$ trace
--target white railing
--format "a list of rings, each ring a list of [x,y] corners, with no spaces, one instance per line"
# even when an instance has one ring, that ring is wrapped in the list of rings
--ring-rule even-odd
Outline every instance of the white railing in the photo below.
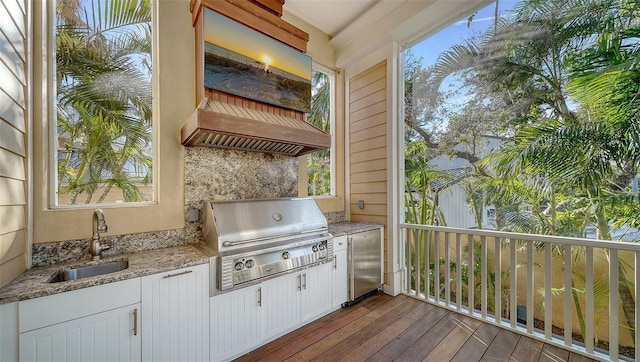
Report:
[[[538,235],[408,224],[401,224],[406,271],[404,275],[404,293],[438,305],[529,336],[547,343],[559,345],[595,359],[604,360],[640,360],[640,353],[634,354],[635,343],[640,337],[640,307],[640,244]]]

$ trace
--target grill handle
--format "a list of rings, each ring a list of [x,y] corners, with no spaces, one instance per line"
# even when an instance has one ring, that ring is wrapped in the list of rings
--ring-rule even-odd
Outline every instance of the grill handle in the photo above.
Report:
[[[222,246],[226,247],[230,247],[249,243],[254,243],[260,241],[269,240],[274,238],[271,236],[266,236],[268,237],[263,237],[251,239],[234,241],[226,241],[222,242]],[[324,229],[320,229],[310,230],[305,231],[305,234],[311,234],[319,232],[326,232],[326,229],[322,228]],[[294,235],[298,235],[298,233],[294,233],[292,234],[288,234],[278,235],[281,237],[289,236]]]
[[[262,289],[260,286],[258,289],[258,306],[262,307]]]

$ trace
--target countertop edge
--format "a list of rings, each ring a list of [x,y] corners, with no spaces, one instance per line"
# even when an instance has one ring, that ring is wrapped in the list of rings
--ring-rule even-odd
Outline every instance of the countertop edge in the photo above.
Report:
[[[198,244],[188,244],[131,253],[121,254],[104,258],[98,262],[88,260],[67,262],[36,267],[26,271],[0,289],[0,304],[5,304],[27,300],[110,283],[125,280],[144,277],[150,275],[203,264],[209,263],[209,258],[201,249]],[[105,262],[127,259],[130,267],[122,271],[70,281],[55,283],[47,283],[50,276],[59,270]],[[335,237],[372,230],[378,228],[384,227],[384,225],[366,222],[346,222],[328,223],[328,231]]]
[[[97,286],[119,281],[143,277],[164,272],[209,263],[209,258],[200,251],[195,244],[191,244],[117,255],[105,258],[98,262],[88,260],[63,263],[31,268],[0,289],[0,304],[5,304],[27,300],[90,287]],[[130,267],[122,271],[77,280],[54,283],[47,283],[50,276],[58,270],[100,263],[103,263],[127,259]]]

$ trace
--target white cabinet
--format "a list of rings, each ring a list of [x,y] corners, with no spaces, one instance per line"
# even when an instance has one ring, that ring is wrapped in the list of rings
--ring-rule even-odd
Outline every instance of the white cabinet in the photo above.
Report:
[[[327,313],[332,307],[332,301],[331,288],[332,284],[331,277],[332,263],[325,263],[313,268],[302,271],[301,311],[301,322],[307,322]]]
[[[333,267],[331,278],[332,284],[332,307],[337,308],[347,301],[348,297],[348,286],[347,263],[347,235],[334,238],[333,243],[334,256]]]
[[[132,279],[19,302],[18,307],[19,356],[21,361],[93,361],[106,360],[137,361],[141,360],[140,315],[140,278]]]
[[[205,264],[142,277],[142,356],[144,361],[209,361],[209,265]]]
[[[140,337],[138,319],[139,304],[128,306],[41,328],[20,334],[20,343],[19,352],[21,361],[140,361]]]
[[[18,361],[18,302],[11,302],[13,303],[0,304],[0,361]]]
[[[210,329],[211,333],[210,344],[210,361],[217,361],[228,360],[250,350],[262,343],[262,323],[263,319],[262,296],[262,285],[255,285],[218,295],[210,298]]]
[[[332,308],[331,301],[331,263],[326,263],[302,271],[266,281],[262,283],[263,287],[264,326],[264,338],[269,339],[299,327],[303,323],[325,314]]]
[[[301,302],[302,278],[302,273],[293,273],[263,282],[263,290],[262,295],[263,299],[264,317],[263,330],[265,339],[280,335],[294,328],[300,323],[301,309],[300,300]]]

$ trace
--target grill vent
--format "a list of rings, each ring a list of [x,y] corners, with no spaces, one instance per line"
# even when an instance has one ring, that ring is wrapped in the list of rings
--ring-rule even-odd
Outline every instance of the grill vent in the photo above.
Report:
[[[272,153],[297,156],[317,150],[330,148],[331,142],[330,136],[307,122],[300,120],[253,109],[246,108],[205,98],[201,104],[187,121],[182,130],[182,144],[186,146],[202,146]]]

